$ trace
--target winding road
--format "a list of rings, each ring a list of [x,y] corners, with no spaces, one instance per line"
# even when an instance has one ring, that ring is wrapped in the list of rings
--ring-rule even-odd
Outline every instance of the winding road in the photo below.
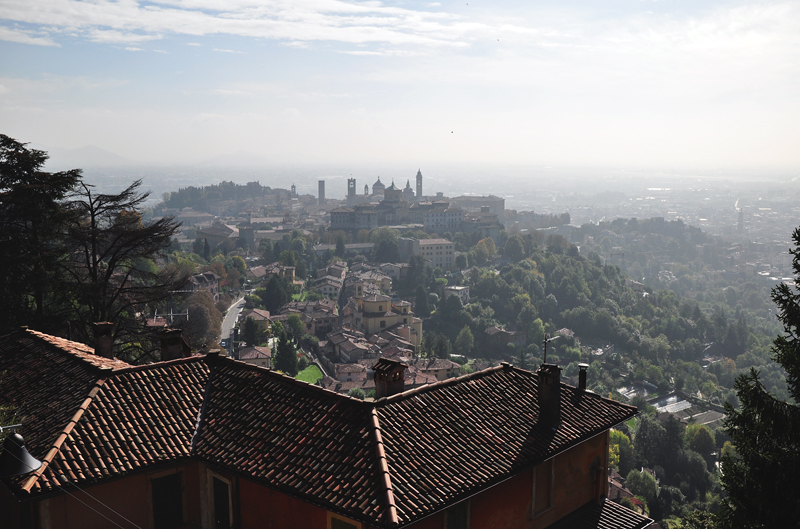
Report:
[[[223,320],[221,327],[220,341],[225,343],[224,344],[225,349],[230,352],[232,350],[231,337],[231,333],[237,321],[239,315],[244,306],[245,298],[240,298],[231,305],[228,309]]]

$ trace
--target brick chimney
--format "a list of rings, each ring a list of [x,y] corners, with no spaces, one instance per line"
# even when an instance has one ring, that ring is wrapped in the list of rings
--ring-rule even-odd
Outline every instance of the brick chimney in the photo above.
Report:
[[[374,377],[376,389],[375,390],[375,398],[377,399],[390,396],[404,391],[404,373],[407,368],[407,365],[397,361],[384,358],[380,358],[373,368],[375,372]]]
[[[160,331],[159,335],[161,354],[161,361],[172,360],[185,357],[184,342],[181,335],[182,331],[179,329],[175,329],[167,327]]]
[[[561,368],[553,364],[542,364],[537,371],[538,379],[538,401],[540,410],[539,420],[541,424],[551,428],[556,429],[560,423],[560,374]]]
[[[95,354],[107,358],[114,358],[113,349],[113,328],[114,324],[111,322],[97,322],[92,324],[94,336],[95,348]]]
[[[579,382],[578,389],[585,391],[587,383],[587,370],[589,365],[585,363],[578,363],[579,371]]]

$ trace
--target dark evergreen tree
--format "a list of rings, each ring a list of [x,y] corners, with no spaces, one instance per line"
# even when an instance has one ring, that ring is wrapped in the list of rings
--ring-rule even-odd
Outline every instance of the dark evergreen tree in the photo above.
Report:
[[[277,313],[280,308],[291,300],[291,296],[284,281],[275,275],[273,275],[268,282],[265,288],[265,292],[262,298],[263,303],[266,309],[272,313]]]
[[[198,255],[203,255],[204,243],[204,239],[198,238],[193,242],[192,247],[192,252]]]
[[[297,375],[298,371],[298,363],[296,351],[294,345],[286,332],[281,330],[277,338],[277,344],[275,356],[275,369],[279,370],[293,377]]]
[[[415,312],[418,316],[425,317],[430,316],[430,309],[428,303],[428,295],[425,289],[422,285],[419,285],[416,290],[415,297],[415,303],[414,308]]]
[[[345,253],[345,243],[344,239],[341,235],[337,237],[336,242],[335,255],[338,257],[344,257]]]
[[[796,526],[800,517],[800,485],[798,479],[800,464],[800,409],[796,403],[800,400],[800,295],[796,287],[782,283],[773,289],[772,298],[779,308],[778,317],[784,327],[784,333],[773,341],[773,358],[787,372],[787,384],[794,403],[779,400],[770,394],[761,382],[759,372],[754,369],[738,378],[734,386],[742,408],[737,410],[727,403],[725,428],[735,447],[735,454],[724,454],[722,482],[728,494],[720,514],[725,525],[734,528],[767,528]],[[793,232],[795,248],[791,251],[796,279],[800,281],[800,227]]]
[[[434,355],[438,358],[445,359],[449,359],[452,349],[450,340],[446,336],[442,335],[438,335],[434,344],[433,349]]]
[[[245,342],[249,345],[253,346],[258,345],[257,341],[258,333],[258,325],[252,317],[247,317],[244,323],[243,330],[243,338]]]
[[[44,151],[28,148],[24,144],[0,133],[0,234],[0,292],[3,302],[0,311],[0,329],[3,334],[22,325],[30,325],[40,330],[55,332],[63,322],[64,316],[57,309],[64,306],[63,300],[52,298],[64,293],[64,289],[59,288],[62,277],[62,265],[68,252],[63,242],[64,227],[70,213],[62,203],[75,189],[81,178],[80,170],[52,173],[41,171],[48,157]]]

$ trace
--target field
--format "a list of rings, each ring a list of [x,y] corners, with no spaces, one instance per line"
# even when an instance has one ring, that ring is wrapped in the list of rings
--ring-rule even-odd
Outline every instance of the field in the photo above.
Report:
[[[317,366],[312,364],[302,371],[298,373],[296,378],[300,380],[314,384],[324,376],[321,371]]]

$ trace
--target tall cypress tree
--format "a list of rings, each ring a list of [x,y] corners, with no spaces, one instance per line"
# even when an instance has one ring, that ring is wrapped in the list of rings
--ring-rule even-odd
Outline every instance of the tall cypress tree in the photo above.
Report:
[[[738,378],[734,386],[742,407],[737,411],[727,403],[725,427],[736,449],[736,454],[723,456],[723,469],[722,482],[729,495],[719,516],[726,527],[749,528],[796,527],[800,518],[800,483],[798,477],[800,470],[800,408],[796,403],[800,401],[800,295],[796,287],[780,284],[772,290],[772,298],[779,308],[778,316],[784,327],[784,332],[773,341],[773,359],[786,370],[788,390],[795,403],[780,401],[770,394],[760,381],[758,372],[754,369]],[[793,232],[795,248],[791,251],[796,279],[800,282],[800,227]]]

